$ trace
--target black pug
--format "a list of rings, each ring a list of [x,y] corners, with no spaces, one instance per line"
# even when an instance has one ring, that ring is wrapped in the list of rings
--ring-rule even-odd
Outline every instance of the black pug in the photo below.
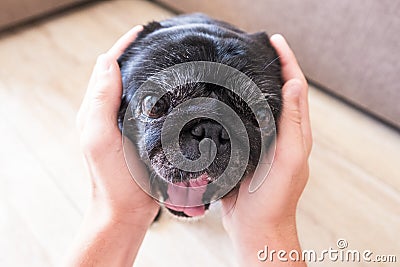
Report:
[[[282,83],[280,63],[276,52],[270,43],[267,35],[263,32],[248,34],[227,23],[213,19],[203,14],[180,15],[160,22],[152,22],[146,25],[143,30],[118,60],[121,71],[123,84],[123,92],[121,105],[118,118],[119,128],[126,127],[123,123],[125,114],[130,114],[128,106],[134,94],[143,83],[153,75],[167,68],[180,63],[196,61],[210,61],[224,64],[234,68],[247,75],[259,88],[265,96],[276,122],[278,122],[282,104],[282,97],[281,93]],[[205,177],[210,181],[217,178],[224,170],[229,160],[231,145],[229,137],[224,128],[214,120],[206,118],[197,118],[186,124],[179,133],[179,144],[182,154],[189,159],[194,160],[200,156],[199,147],[199,142],[205,138],[213,139],[217,149],[214,162],[203,171],[195,172],[184,171],[170,165],[161,145],[161,128],[167,114],[176,106],[190,99],[198,97],[211,97],[223,102],[233,109],[239,116],[246,128],[250,145],[250,153],[246,170],[243,176],[250,175],[257,165],[260,154],[260,130],[256,119],[246,103],[239,97],[227,89],[216,84],[200,83],[191,83],[175,88],[154,103],[151,95],[145,98],[145,102],[141,106],[141,111],[148,119],[144,121],[137,120],[131,129],[123,129],[129,138],[136,144],[140,155],[147,153],[150,162],[145,162],[151,174],[150,179],[157,179],[152,190],[164,200],[168,199],[170,192],[167,184],[158,181],[167,181],[171,183],[185,182],[190,187],[190,181],[199,177]],[[182,210],[171,206],[167,206],[168,210],[175,215],[185,217],[201,216],[208,209],[209,204],[216,192],[210,192],[206,190],[203,194],[203,205]]]

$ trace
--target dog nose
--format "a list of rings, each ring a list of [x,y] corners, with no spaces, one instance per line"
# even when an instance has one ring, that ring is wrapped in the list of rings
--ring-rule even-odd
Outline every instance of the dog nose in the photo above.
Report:
[[[193,127],[191,130],[191,134],[193,138],[199,141],[204,140],[202,139],[208,138],[212,140],[215,144],[217,148],[219,148],[220,152],[224,152],[220,149],[227,146],[225,146],[229,140],[229,136],[223,126],[218,123],[213,121],[206,120],[208,121],[202,121],[195,125]]]

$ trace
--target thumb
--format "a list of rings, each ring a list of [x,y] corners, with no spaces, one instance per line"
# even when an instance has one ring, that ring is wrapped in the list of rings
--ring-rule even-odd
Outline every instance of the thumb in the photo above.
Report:
[[[288,157],[292,157],[298,150],[296,149],[303,149],[304,142],[301,124],[302,124],[302,114],[300,104],[301,95],[303,84],[300,80],[295,78],[290,80],[286,82],[282,89],[283,93],[283,108],[279,123],[278,129],[277,146],[277,156],[282,156],[287,159]]]

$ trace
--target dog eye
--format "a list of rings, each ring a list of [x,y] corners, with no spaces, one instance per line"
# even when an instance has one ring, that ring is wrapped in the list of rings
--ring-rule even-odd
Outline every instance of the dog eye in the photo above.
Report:
[[[163,97],[159,100],[158,97],[151,95],[144,97],[142,104],[142,113],[148,117],[151,118],[155,119],[160,117],[166,113],[168,111],[169,107],[169,102],[167,98]]]

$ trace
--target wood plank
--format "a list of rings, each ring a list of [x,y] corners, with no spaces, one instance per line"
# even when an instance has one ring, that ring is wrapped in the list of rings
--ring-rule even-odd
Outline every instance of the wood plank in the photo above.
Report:
[[[345,238],[349,244],[349,249],[369,249],[378,254],[398,255],[400,244],[396,234],[400,229],[400,195],[397,186],[398,178],[396,166],[396,162],[400,155],[400,150],[395,149],[400,143],[400,137],[396,132],[354,109],[321,92],[311,88],[310,93],[310,106],[314,137],[314,145],[310,161],[310,167],[311,171],[310,180],[299,204],[298,217],[300,237],[304,249],[316,249],[320,251],[330,247],[337,248],[336,243],[339,238]],[[376,151],[381,151],[387,156],[383,161],[376,155]],[[370,266],[366,263],[357,263],[357,266]],[[391,262],[379,266],[394,266]],[[336,264],[324,262],[324,266]]]
[[[4,118],[3,114],[0,113],[1,122],[0,129],[2,136],[0,139],[0,148],[8,153],[3,153],[1,158],[0,179],[0,193],[3,199],[7,199],[2,205],[6,205],[7,210],[13,210],[20,218],[39,245],[29,253],[36,254],[40,252],[40,247],[44,248],[46,255],[46,259],[43,263],[44,267],[49,264],[55,267],[71,243],[80,223],[82,216],[74,207],[71,202],[60,189],[51,177],[42,166],[42,163],[28,150],[26,146],[19,138]],[[7,236],[11,245],[21,241],[19,236],[25,231],[25,227],[20,228],[22,224],[16,224],[14,231],[14,236],[11,231]],[[30,265],[30,258],[22,258],[10,251],[7,255],[7,257],[17,256],[13,259],[9,259],[9,261],[24,262],[24,266]],[[9,214],[7,212],[4,216],[9,216],[13,217],[13,213]],[[21,245],[21,249],[16,252],[23,252]],[[7,231],[3,227],[1,231]],[[4,227],[9,227],[6,223]],[[11,248],[6,249],[8,252]]]
[[[50,260],[46,248],[42,247],[39,242],[32,233],[29,227],[23,219],[17,214],[15,210],[10,204],[3,194],[0,194],[0,266],[21,266],[44,267],[51,266]]]
[[[314,138],[342,157],[364,170],[372,176],[377,178],[400,193],[400,170],[399,166],[400,152],[400,133],[378,122],[372,118],[329,96],[318,90],[310,90],[311,106],[311,119],[314,126],[313,131]]]

